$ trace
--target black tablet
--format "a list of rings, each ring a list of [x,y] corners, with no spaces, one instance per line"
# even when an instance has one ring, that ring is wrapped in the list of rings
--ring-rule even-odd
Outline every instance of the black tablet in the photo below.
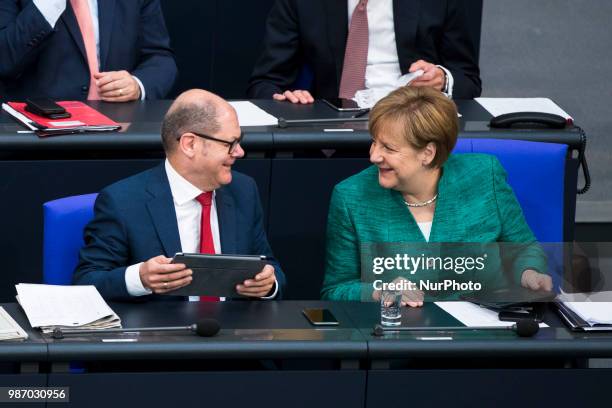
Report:
[[[174,257],[172,263],[183,263],[193,271],[193,280],[189,285],[167,293],[167,295],[196,296],[239,297],[235,287],[247,279],[254,278],[263,268],[267,264],[265,256],[223,255],[194,254],[190,253],[177,253]]]

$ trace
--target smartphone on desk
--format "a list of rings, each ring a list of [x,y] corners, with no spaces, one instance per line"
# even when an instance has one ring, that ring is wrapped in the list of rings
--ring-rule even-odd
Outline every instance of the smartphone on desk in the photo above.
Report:
[[[339,325],[339,322],[331,312],[330,310],[322,308],[309,308],[301,310],[302,312],[312,325],[319,326],[334,326]]]
[[[70,118],[71,114],[67,112],[65,108],[61,106],[51,99],[44,97],[38,97],[34,98],[30,98],[26,99],[26,105],[25,110],[36,115],[46,117],[52,119],[63,119]]]
[[[354,100],[341,98],[327,98],[322,101],[333,109],[342,112],[351,112],[362,111],[363,109],[359,107],[357,103]]]

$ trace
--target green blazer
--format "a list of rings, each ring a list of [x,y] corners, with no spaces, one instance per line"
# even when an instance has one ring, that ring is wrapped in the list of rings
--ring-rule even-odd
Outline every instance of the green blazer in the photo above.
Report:
[[[500,258],[487,268],[485,279],[489,282],[519,282],[523,270],[531,268],[544,273],[546,269],[546,258],[525,220],[520,206],[511,188],[506,181],[506,173],[496,157],[482,154],[451,155],[445,164],[438,186],[438,194],[429,242],[461,242],[480,243],[511,242],[530,245],[513,258],[509,273],[504,273]],[[328,217],[325,276],[322,291],[322,298],[336,300],[361,300],[364,286],[361,279],[361,252],[365,243],[424,243],[425,239],[398,191],[384,188],[379,185],[377,168],[373,166],[337,184],[333,192]],[[368,284],[369,294],[373,287]]]

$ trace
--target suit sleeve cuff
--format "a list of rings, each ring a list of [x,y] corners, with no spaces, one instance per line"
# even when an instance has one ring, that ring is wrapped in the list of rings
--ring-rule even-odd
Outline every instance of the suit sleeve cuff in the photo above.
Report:
[[[278,292],[278,281],[276,280],[275,279],[274,290],[271,295],[261,297],[261,299],[266,300],[274,299],[277,296]]]
[[[137,77],[132,75],[132,76],[136,81],[137,82],[140,89],[140,100],[145,100],[146,95],[145,90],[145,89],[142,83]]]
[[[144,287],[140,278],[139,270],[142,263],[138,263],[130,266],[126,268],[125,275],[125,280],[127,292],[132,296],[140,296],[147,295],[152,293],[152,291]]]
[[[446,83],[444,88],[443,91],[449,98],[452,98],[453,92],[454,83],[454,79],[450,71],[444,67],[440,65],[436,65],[438,67],[444,71],[446,75]]]
[[[66,0],[33,0],[33,2],[45,19],[50,25],[51,27],[55,27],[56,24],[62,14],[66,8]]]

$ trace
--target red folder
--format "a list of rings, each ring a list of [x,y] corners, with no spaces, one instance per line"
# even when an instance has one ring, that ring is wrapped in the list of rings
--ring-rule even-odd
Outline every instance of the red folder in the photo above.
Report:
[[[36,132],[37,135],[44,136],[90,132],[100,132],[115,131],[121,129],[120,125],[91,107],[82,102],[76,101],[59,101],[58,104],[63,107],[71,114],[71,118],[61,119],[51,119],[34,114],[25,110],[26,103],[16,102],[8,102],[7,104],[13,111],[3,106],[4,110],[13,116],[17,120]]]

